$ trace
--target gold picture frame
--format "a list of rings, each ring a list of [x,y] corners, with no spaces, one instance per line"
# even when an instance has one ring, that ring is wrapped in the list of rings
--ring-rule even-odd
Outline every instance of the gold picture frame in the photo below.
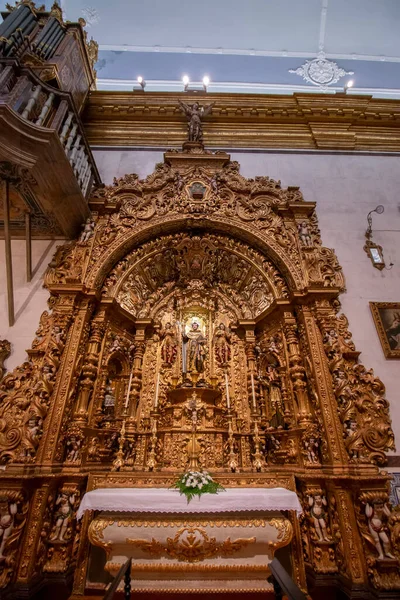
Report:
[[[389,359],[400,359],[400,302],[370,302],[370,306],[375,324],[381,343],[385,357]]]

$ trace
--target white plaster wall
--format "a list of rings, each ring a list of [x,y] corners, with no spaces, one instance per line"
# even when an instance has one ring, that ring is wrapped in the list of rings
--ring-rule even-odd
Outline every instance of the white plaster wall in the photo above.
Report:
[[[400,301],[400,158],[395,156],[324,154],[234,152],[230,155],[241,164],[241,173],[248,178],[264,174],[281,181],[283,186],[299,185],[306,201],[316,201],[323,245],[335,249],[346,279],[347,292],[341,296],[342,307],[349,320],[350,326],[357,349],[362,352],[360,359],[367,368],[372,368],[385,384],[398,448],[400,455],[400,361],[388,361],[384,357],[369,308],[369,301]],[[96,150],[94,155],[104,182],[111,183],[114,176],[121,177],[126,173],[135,172],[143,178],[153,171],[155,164],[163,159],[162,152],[125,150]],[[372,267],[369,258],[363,250],[367,213],[379,204],[385,205],[385,212],[381,215],[373,215],[374,240],[383,246],[387,264],[392,261],[394,265],[392,269],[380,271]]]
[[[8,339],[12,344],[11,355],[4,364],[9,371],[26,360],[26,349],[30,348],[38,327],[40,315],[47,307],[48,291],[42,287],[43,281],[43,274],[54,253],[56,247],[64,242],[61,240],[54,241],[46,240],[32,240],[32,264],[33,276],[30,283],[26,283],[25,240],[12,240],[12,253],[14,292],[15,316],[15,323],[13,327],[9,327],[8,322],[7,297],[7,290],[4,240],[0,240],[0,339]]]

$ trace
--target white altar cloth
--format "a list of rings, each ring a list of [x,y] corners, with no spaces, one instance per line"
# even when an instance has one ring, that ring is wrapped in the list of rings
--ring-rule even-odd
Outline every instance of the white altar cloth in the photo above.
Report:
[[[295,510],[299,515],[302,511],[299,500],[295,492],[282,488],[229,488],[217,494],[203,494],[200,499],[195,498],[188,504],[185,496],[180,494],[178,490],[159,488],[102,488],[85,493],[77,513],[78,521],[86,510],[97,510],[113,512],[150,513],[223,513],[227,512]]]

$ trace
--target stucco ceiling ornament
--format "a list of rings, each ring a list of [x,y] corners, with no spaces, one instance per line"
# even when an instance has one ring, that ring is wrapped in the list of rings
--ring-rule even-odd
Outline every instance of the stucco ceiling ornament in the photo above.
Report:
[[[97,9],[92,6],[85,6],[82,10],[82,14],[86,22],[86,27],[88,28],[92,26],[93,25],[98,23],[100,19],[99,13],[98,13]]]
[[[296,69],[290,69],[289,72],[300,76],[307,82],[317,86],[323,89],[327,89],[328,86],[338,82],[343,77],[347,75],[353,75],[354,71],[346,71],[338,66],[337,63],[327,59],[324,52],[320,51],[315,59],[310,61],[308,60],[301,66]]]

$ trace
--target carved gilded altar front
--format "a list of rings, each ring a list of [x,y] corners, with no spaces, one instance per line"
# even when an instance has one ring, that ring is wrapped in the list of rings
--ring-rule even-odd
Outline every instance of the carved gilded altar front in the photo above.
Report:
[[[90,479],[90,487],[169,486],[188,465],[207,468],[225,486],[279,486],[297,490],[305,512],[300,521],[292,517],[294,537],[291,547],[292,576],[305,589],[307,570],[315,581],[345,581],[348,589],[399,591],[400,519],[388,502],[388,476],[377,468],[385,465],[387,451],[394,448],[384,384],[361,364],[338,299],[346,284],[333,250],[322,246],[314,203],[305,201],[298,187],[286,188],[265,176],[246,180],[224,152],[210,153],[192,142],[181,152],[169,152],[151,175],[142,181],[132,173],[91,194],[92,221],[86,224],[80,239],[59,247],[47,270],[44,282],[50,293],[49,310],[43,313],[27,362],[4,377],[0,387],[0,458],[5,469],[1,479],[0,585],[26,586],[49,573],[67,574],[75,567],[75,594],[84,593],[89,552],[87,515],[79,526],[74,516]]]

